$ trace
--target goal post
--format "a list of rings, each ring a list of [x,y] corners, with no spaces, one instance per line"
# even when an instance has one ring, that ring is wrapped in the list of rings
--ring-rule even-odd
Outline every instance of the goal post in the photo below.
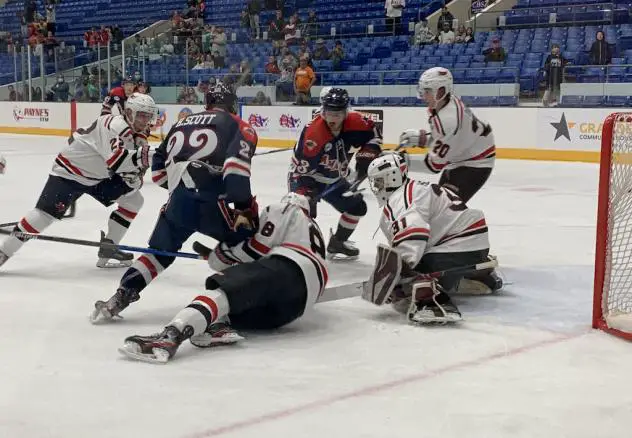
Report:
[[[598,198],[593,311],[593,327],[632,341],[632,112],[626,113],[613,113],[605,119],[602,129]]]

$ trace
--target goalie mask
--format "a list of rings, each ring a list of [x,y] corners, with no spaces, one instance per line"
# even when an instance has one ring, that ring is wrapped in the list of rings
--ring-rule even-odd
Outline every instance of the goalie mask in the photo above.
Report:
[[[151,96],[135,92],[125,101],[125,116],[132,130],[138,133],[144,132],[149,126],[155,124],[158,114],[158,109],[152,97]]]
[[[402,155],[398,153],[387,153],[374,159],[369,166],[367,174],[371,189],[376,197],[380,206],[384,205],[388,200],[392,193],[402,186],[408,180],[408,166],[406,158]]]
[[[296,206],[300,208],[309,216],[310,214],[310,204],[309,199],[305,196],[294,192],[290,192],[283,196],[280,202],[283,204],[286,204]]]

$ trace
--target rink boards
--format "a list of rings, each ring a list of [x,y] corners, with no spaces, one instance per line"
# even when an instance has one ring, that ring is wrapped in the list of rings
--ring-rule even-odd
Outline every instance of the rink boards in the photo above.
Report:
[[[491,124],[495,138],[498,158],[568,161],[598,162],[601,144],[602,123],[606,117],[618,109],[570,108],[535,108],[531,107],[491,108],[482,107],[473,109],[478,118]],[[1,102],[0,123],[0,133],[52,135],[67,136],[73,129],[91,124],[100,110],[100,103],[90,103],[5,102]],[[279,106],[241,106],[241,116],[255,128],[260,138],[259,145],[265,147],[292,147],[300,131],[312,118],[317,107]],[[383,129],[384,141],[387,147],[395,147],[402,131],[413,128],[427,128],[427,109],[423,107],[354,107],[372,119]],[[157,141],[176,120],[203,109],[202,105],[160,105],[159,123],[153,132]],[[420,153],[423,149],[416,149],[412,153]]]

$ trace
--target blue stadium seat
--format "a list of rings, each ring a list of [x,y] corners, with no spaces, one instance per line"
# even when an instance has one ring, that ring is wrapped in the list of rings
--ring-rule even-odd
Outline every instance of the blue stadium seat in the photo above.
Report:
[[[585,96],[566,95],[562,97],[561,102],[561,106],[568,107],[579,107],[581,106]]]
[[[621,96],[618,95],[614,96],[607,96],[606,99],[606,106],[617,107],[625,107],[630,105],[629,97],[627,96]]]
[[[582,107],[600,107],[604,105],[605,101],[605,97],[603,96],[585,96],[582,103],[581,104]]]
[[[514,106],[518,104],[517,100],[518,100],[516,96],[499,96],[498,99],[498,105],[501,106]]]

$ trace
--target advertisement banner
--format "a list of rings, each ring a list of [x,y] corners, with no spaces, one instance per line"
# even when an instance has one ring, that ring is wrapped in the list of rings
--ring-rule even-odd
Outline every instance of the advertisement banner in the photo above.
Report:
[[[261,106],[242,106],[242,119],[250,124],[256,131],[259,137],[263,139],[271,139],[278,140],[295,141],[303,128],[311,119],[311,113],[312,109],[309,107],[301,107]]]
[[[545,149],[599,151],[601,147],[601,133],[604,119],[613,111],[609,109],[584,109],[562,108],[537,109],[537,148]]]
[[[48,130],[70,125],[69,104],[65,103],[35,102],[14,102],[10,104],[10,111],[4,112],[0,120],[0,126],[28,129],[31,128],[43,128]]]
[[[487,4],[487,0],[472,0],[471,3],[471,12],[472,16],[473,16],[481,12],[482,12],[482,10],[486,8]]]

